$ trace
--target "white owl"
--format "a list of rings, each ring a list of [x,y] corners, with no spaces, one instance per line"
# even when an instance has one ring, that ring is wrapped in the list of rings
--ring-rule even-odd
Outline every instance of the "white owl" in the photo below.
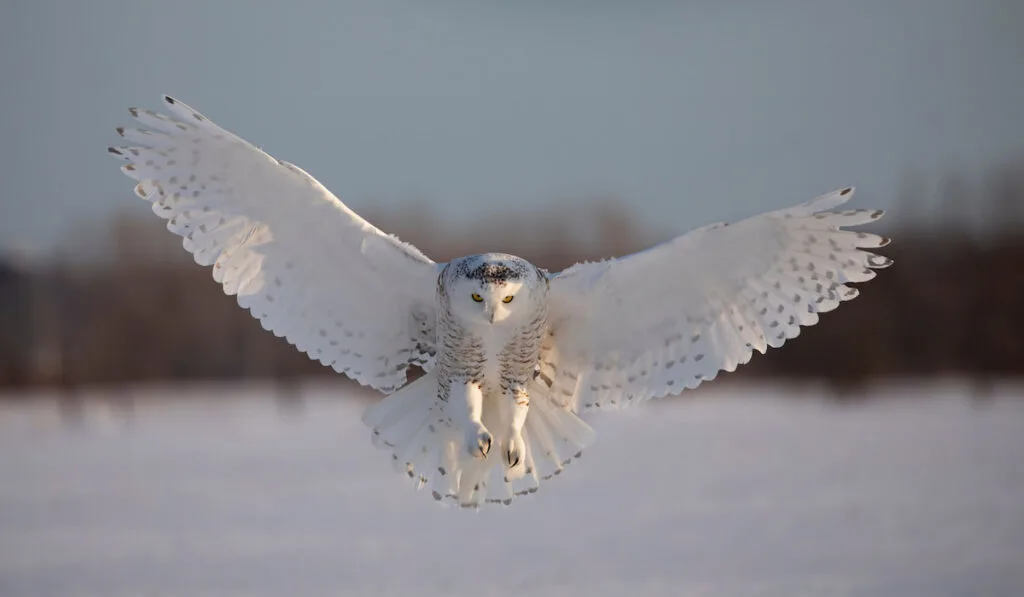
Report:
[[[132,108],[130,113],[144,128],[117,128],[118,134],[133,145],[108,149],[126,163],[121,170],[136,181],[135,194],[147,199],[200,265],[213,265],[213,277],[269,330],[320,362],[390,396],[368,409],[364,417],[376,445],[386,448],[398,469],[438,500],[475,508],[484,503],[509,503],[514,496],[537,491],[540,481],[558,473],[594,439],[593,431],[577,414],[593,408],[620,408],[683,391],[749,361],[753,352],[780,345],[858,292],[847,283],[869,280],[892,260],[861,250],[885,246],[886,238],[840,228],[878,220],[881,210],[830,211],[853,196],[849,187],[800,205],[730,224],[712,224],[623,259],[578,264],[555,275],[506,253],[475,255],[440,264],[361,218],[302,169],[270,156],[170,96],[163,99],[170,116]],[[421,366],[428,374],[407,385],[409,366]]]

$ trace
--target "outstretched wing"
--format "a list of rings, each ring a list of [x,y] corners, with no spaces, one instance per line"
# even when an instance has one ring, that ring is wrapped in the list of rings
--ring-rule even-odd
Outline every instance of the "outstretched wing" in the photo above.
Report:
[[[846,283],[870,280],[877,269],[891,265],[891,260],[860,249],[886,246],[887,239],[871,234],[840,229],[877,220],[883,212],[870,210],[826,212],[850,199],[854,190],[848,187],[795,207],[756,216],[734,224],[717,224],[698,229],[642,252],[618,260],[578,264],[550,278],[550,335],[544,344],[540,375],[552,388],[552,396],[571,408],[615,408],[683,391],[749,361],[754,350],[762,352],[800,334],[800,327],[816,324],[819,313],[829,311],[859,293]]]
[[[183,244],[199,264],[213,266],[213,277],[267,328],[318,361],[364,384],[389,393],[404,383],[409,364],[432,367],[434,352],[435,289],[438,266],[416,248],[380,231],[346,206],[317,181],[296,166],[273,157],[218,126],[178,100],[163,97],[170,117],[143,109],[129,110],[142,129],[118,128],[117,133],[135,146],[109,148],[111,154],[126,161],[122,172],[136,180],[135,194],[152,202],[153,212],[167,220],[168,230],[183,237]]]

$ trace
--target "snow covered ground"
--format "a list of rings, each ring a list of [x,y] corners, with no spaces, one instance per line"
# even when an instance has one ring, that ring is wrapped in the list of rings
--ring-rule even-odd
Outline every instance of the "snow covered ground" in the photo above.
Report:
[[[358,418],[364,403],[322,386],[309,389],[304,409],[281,409],[264,387],[191,389],[188,399],[170,399],[176,390],[164,388],[128,411],[87,404],[80,424],[69,425],[49,400],[0,403],[0,597],[451,595],[494,596],[605,595],[852,596],[1024,596],[1024,400],[1015,399],[1021,388],[1002,389],[992,401],[972,402],[956,384],[879,389],[876,399],[845,405],[814,399],[812,390],[717,385],[680,399],[594,419],[599,442],[561,476],[507,508],[475,512],[439,507],[424,493],[416,493],[391,471],[385,454],[372,448]]]

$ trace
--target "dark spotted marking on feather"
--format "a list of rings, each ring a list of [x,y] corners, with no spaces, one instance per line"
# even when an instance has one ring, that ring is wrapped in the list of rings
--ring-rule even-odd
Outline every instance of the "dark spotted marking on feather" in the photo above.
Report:
[[[464,277],[489,283],[496,283],[514,280],[526,279],[529,268],[533,268],[539,279],[547,281],[547,275],[541,270],[527,261],[512,255],[497,253],[468,256],[455,262],[453,274],[457,277]]]
[[[489,283],[498,283],[521,279],[525,272],[518,268],[514,268],[504,263],[483,263],[474,269],[467,271],[465,277]]]

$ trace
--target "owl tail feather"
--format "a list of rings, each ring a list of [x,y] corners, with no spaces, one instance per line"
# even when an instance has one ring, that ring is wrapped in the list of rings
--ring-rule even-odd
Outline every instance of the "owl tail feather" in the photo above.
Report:
[[[374,446],[391,452],[392,463],[396,470],[409,478],[419,490],[430,483],[435,500],[457,495],[459,465],[456,451],[462,440],[445,409],[445,403],[437,399],[437,374],[429,373],[367,408],[362,418],[363,422],[372,429],[371,441]]]
[[[429,373],[368,408],[363,417],[364,423],[371,427],[373,445],[391,452],[393,465],[420,489],[429,485],[434,500],[476,509],[487,503],[510,504],[514,497],[536,492],[541,481],[556,476],[594,440],[594,431],[574,413],[553,404],[547,397],[548,388],[535,383],[530,389],[531,404],[523,432],[526,448],[522,463],[512,469],[506,469],[501,447],[507,439],[508,428],[498,416],[499,408],[485,408],[483,423],[492,431],[495,444],[485,459],[474,459],[463,446],[465,436],[460,423],[446,410],[447,404],[437,399],[437,380],[435,374]]]

